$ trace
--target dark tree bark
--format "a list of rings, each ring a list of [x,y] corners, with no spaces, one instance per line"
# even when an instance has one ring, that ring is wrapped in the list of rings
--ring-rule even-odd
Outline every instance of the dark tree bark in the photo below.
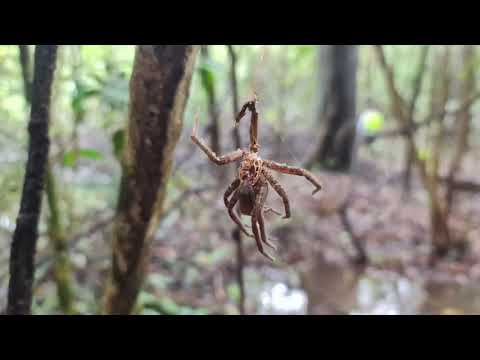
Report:
[[[58,298],[60,307],[65,314],[71,314],[75,313],[73,301],[74,301],[72,282],[72,275],[67,246],[67,238],[61,220],[62,214],[59,208],[56,182],[53,171],[53,165],[47,161],[45,180],[45,190],[49,212],[49,217],[47,225],[50,241],[54,255],[54,275],[57,287]],[[20,51],[20,59],[24,84],[24,94],[26,102],[30,104],[31,85],[30,56],[30,52],[28,46],[24,45],[19,45]],[[57,54],[56,66],[60,66],[60,54]],[[50,109],[54,107],[55,98],[52,96]],[[52,88],[56,85],[52,83]]]
[[[19,45],[19,58],[21,66],[23,83],[24,88],[25,98],[28,104],[32,103],[31,102],[31,87],[32,89],[31,82],[32,84],[31,68],[30,55],[28,45]]]
[[[321,90],[318,117],[321,129],[320,142],[317,150],[306,166],[310,168],[317,163],[328,169],[339,171],[348,171],[351,167],[353,147],[355,138],[356,96],[356,79],[358,59],[358,50],[356,45],[326,45],[319,48],[319,58],[320,74],[319,85]]]
[[[11,247],[10,264],[10,276],[7,311],[8,314],[30,314],[32,299],[32,286],[34,278],[34,261],[38,231],[38,225],[41,208],[45,174],[49,150],[49,138],[48,133],[51,90],[54,75],[57,50],[57,45],[37,45],[35,52],[34,77],[32,89],[32,102],[30,120],[28,128],[29,134],[29,140],[28,157],[19,213]]]
[[[111,274],[106,288],[104,312],[108,314],[130,314],[133,309],[144,278],[149,258],[149,248],[155,230],[162,214],[167,182],[170,175],[174,149],[181,133],[184,109],[187,101],[193,66],[197,51],[195,46],[173,45],[139,45],[136,50],[135,61],[130,84],[130,98],[127,143],[122,162],[122,178],[116,215],[113,239],[113,253]]]

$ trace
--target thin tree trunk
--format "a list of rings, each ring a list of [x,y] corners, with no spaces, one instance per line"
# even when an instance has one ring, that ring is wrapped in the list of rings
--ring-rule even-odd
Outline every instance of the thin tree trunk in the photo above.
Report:
[[[457,142],[447,178],[447,192],[446,196],[447,208],[447,212],[450,212],[453,201],[455,176],[461,168],[463,158],[468,148],[468,140],[471,118],[470,105],[457,114],[458,129]],[[465,45],[463,51],[463,70],[465,77],[461,82],[461,92],[462,102],[464,102],[470,98],[475,91],[475,68],[473,62],[475,55],[475,47],[471,45]]]
[[[243,244],[243,237],[237,226],[232,232],[232,237],[235,243],[236,249],[236,260],[237,264],[236,273],[237,282],[240,294],[239,295],[238,306],[240,314],[242,315],[246,314],[245,298],[246,300],[245,291],[244,272],[245,264],[245,260]],[[233,118],[235,118],[239,111],[238,85],[236,71],[237,57],[234,49],[232,45],[227,45],[230,59],[230,85],[232,93],[233,114]],[[236,149],[241,148],[241,139],[238,127],[234,127],[232,134]]]
[[[237,56],[233,45],[227,45],[230,61],[230,86],[232,90],[232,98],[233,110],[234,118],[238,114],[239,110],[238,82],[236,69],[237,67]],[[232,135],[236,149],[241,148],[242,144],[241,143],[240,133],[238,127],[234,127],[232,131]]]
[[[420,60],[417,72],[414,80],[412,97],[411,97],[409,105],[407,126],[409,131],[413,132],[414,122],[413,120],[415,115],[416,105],[422,88],[424,76],[426,69],[427,59],[429,50],[429,46],[424,46],[421,51]],[[414,158],[415,154],[412,152],[412,148],[407,143],[405,146],[405,166],[404,164],[405,172],[403,184],[403,189],[404,195],[410,194],[411,189],[411,184],[412,174],[414,162]]]
[[[62,216],[59,207],[55,180],[51,163],[47,162],[45,191],[47,196],[47,201],[49,209],[49,219],[47,224],[50,243],[54,256],[54,273],[60,309],[66,314],[73,314],[74,312],[71,268],[68,253],[66,234],[61,220]],[[31,86],[31,82],[29,70],[30,58],[29,48],[25,46],[22,51],[22,70],[25,86]],[[52,84],[51,107],[54,112],[55,106],[55,85],[59,83],[57,79],[57,83]],[[25,98],[28,103],[31,101],[28,97],[31,92],[31,88],[25,88]],[[60,67],[60,52],[56,58],[57,67]]]
[[[358,50],[356,45],[324,45],[319,48],[320,74],[320,84],[321,90],[319,116],[321,131],[320,141],[317,151],[306,167],[310,168],[317,163],[331,170],[346,171],[350,169],[355,136],[356,98],[356,79],[358,60]]]
[[[430,167],[428,167],[426,161],[420,158],[417,144],[414,135],[413,131],[407,131],[405,139],[412,154],[414,154],[413,162],[419,171],[423,185],[428,195],[430,206],[431,235],[432,239],[432,260],[438,255],[444,255],[449,245],[449,233],[443,205],[437,190],[436,173],[437,169],[436,160],[430,161]],[[382,70],[384,72],[387,88],[390,98],[390,104],[392,113],[402,129],[403,128],[409,129],[409,106],[401,96],[397,90],[395,84],[393,71],[388,65],[381,45],[376,45],[375,47]],[[448,98],[448,93],[441,94],[441,104],[445,105]],[[445,77],[443,91],[447,89],[446,85],[449,78]],[[446,115],[445,107],[443,107],[441,113],[440,118]],[[435,146],[438,150],[439,144],[439,139],[437,136]],[[432,109],[432,116],[437,113]]]
[[[35,51],[34,77],[32,89],[32,102],[30,120],[28,128],[29,134],[29,148],[19,213],[11,247],[10,262],[10,276],[8,296],[7,314],[30,314],[32,301],[32,287],[34,279],[34,261],[38,232],[38,225],[41,209],[44,182],[49,150],[49,137],[48,133],[51,90],[54,76],[57,49],[57,45],[37,45]]]
[[[433,144],[431,152],[431,157],[426,164],[426,169],[430,191],[430,213],[432,234],[433,252],[432,256],[444,256],[448,251],[450,244],[450,232],[448,226],[448,215],[445,202],[440,195],[439,190],[438,174],[439,174],[441,154],[444,142],[445,130],[444,119],[445,121],[445,111],[434,124]],[[451,81],[450,70],[450,50],[447,45],[443,52],[435,63],[432,86],[431,99],[431,113],[440,113],[442,109],[445,109],[449,98]]]
[[[31,104],[32,81],[30,56],[29,49],[28,45],[19,45],[19,58],[21,66],[23,83],[25,97],[27,104]]]
[[[129,117],[127,135],[127,144],[122,162],[122,177],[114,229],[112,267],[105,293],[105,302],[103,311],[108,314],[127,314],[131,313],[142,285],[148,264],[150,245],[158,223],[162,214],[167,182],[170,175],[174,150],[181,132],[184,112],[187,100],[194,62],[197,52],[195,46],[173,45],[139,45],[136,50],[134,66],[130,84],[130,94]]]
[[[246,300],[244,275],[245,263],[245,259],[243,242],[242,235],[240,231],[237,226],[232,232],[232,237],[235,243],[236,247],[236,278],[239,289],[238,307],[240,315],[246,315]]]
[[[57,295],[60,308],[63,313],[70,315],[75,313],[72,275],[70,261],[68,251],[68,243],[64,227],[61,220],[61,212],[59,208],[57,193],[57,189],[52,164],[48,163],[46,175],[46,191],[49,210],[48,228],[48,232],[50,243],[54,256],[54,267],[53,272],[57,289]]]

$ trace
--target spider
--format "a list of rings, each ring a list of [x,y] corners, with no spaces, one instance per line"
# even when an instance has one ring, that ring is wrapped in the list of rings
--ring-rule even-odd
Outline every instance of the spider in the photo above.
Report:
[[[255,239],[259,252],[273,262],[274,258],[264,251],[263,243],[276,251],[275,246],[267,239],[263,214],[271,210],[278,215],[282,215],[274,210],[265,206],[270,185],[282,199],[285,211],[284,220],[291,217],[289,199],[285,191],[269,170],[292,175],[303,176],[315,186],[312,195],[323,188],[320,182],[307,170],[278,163],[271,160],[261,159],[258,153],[260,147],[257,141],[258,125],[258,114],[256,108],[257,99],[255,95],[254,99],[245,103],[235,119],[235,127],[249,110],[251,114],[250,137],[250,150],[240,149],[220,157],[209,148],[203,140],[197,137],[198,117],[196,117],[190,140],[204,152],[213,163],[221,166],[240,160],[240,165],[235,179],[229,186],[224,194],[224,202],[230,217],[244,234]],[[245,227],[233,210],[237,202],[240,215],[251,216],[251,227],[253,234],[248,233]]]

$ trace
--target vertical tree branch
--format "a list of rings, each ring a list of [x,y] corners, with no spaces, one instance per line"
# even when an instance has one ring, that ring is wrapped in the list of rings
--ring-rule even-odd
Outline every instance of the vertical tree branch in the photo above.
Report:
[[[136,49],[133,71],[130,82],[130,93],[129,116],[126,147],[122,158],[122,176],[113,235],[113,250],[111,274],[106,287],[103,311],[108,314],[129,314],[132,310],[143,282],[149,259],[150,245],[163,211],[163,204],[166,194],[167,182],[170,176],[174,150],[181,133],[184,112],[188,96],[194,61],[196,57],[196,47],[183,45],[139,45]]]
[[[426,69],[427,60],[429,49],[428,45],[423,47],[420,56],[419,66],[414,80],[412,96],[409,104],[408,115],[408,120],[407,124],[408,130],[413,132],[414,122],[413,120],[414,118],[416,106],[422,87],[424,76]],[[411,147],[407,145],[405,148],[405,173],[403,186],[404,194],[410,193],[411,187],[411,179],[412,171],[414,160],[414,155]]]
[[[29,49],[28,45],[19,45],[19,57],[22,73],[23,84],[25,97],[27,104],[31,104],[32,81],[31,70],[31,65]]]
[[[460,169],[464,155],[468,147],[468,140],[471,118],[470,108],[472,104],[470,104],[461,110],[457,115],[458,131],[456,144],[449,171],[447,177],[447,192],[446,197],[447,201],[447,212],[450,212],[453,200],[455,176]],[[463,71],[465,78],[461,80],[461,92],[462,102],[466,102],[475,92],[475,67],[473,66],[473,62],[475,55],[475,47],[471,45],[465,45],[463,49]]]
[[[450,242],[450,232],[447,224],[448,216],[445,201],[443,201],[439,194],[439,187],[438,176],[440,165],[441,151],[443,146],[445,133],[445,127],[444,122],[446,111],[445,111],[449,96],[451,79],[450,72],[450,54],[449,47],[446,46],[442,55],[436,63],[433,75],[435,80],[440,80],[432,82],[431,103],[431,114],[441,113],[437,121],[433,123],[433,141],[431,157],[426,164],[427,180],[429,184],[430,192],[431,227],[433,234],[434,255],[444,256],[448,250]]]
[[[202,74],[202,85],[204,88],[207,97],[209,113],[210,113],[210,123],[209,127],[211,146],[212,150],[219,155],[221,152],[220,133],[217,104],[216,97],[214,79],[210,70],[203,69]],[[211,60],[210,57],[209,50],[207,45],[201,45],[201,53],[204,64],[208,64]]]
[[[235,243],[236,249],[236,261],[237,265],[236,272],[237,283],[239,288],[240,294],[238,302],[239,313],[242,315],[246,314],[245,301],[245,287],[244,276],[245,260],[242,235],[238,227],[235,227],[232,233],[232,237]],[[237,58],[235,51],[232,45],[227,45],[230,61],[230,85],[232,94],[233,114],[234,120],[239,112],[238,85],[236,71]],[[236,149],[241,148],[241,139],[238,127],[235,126],[232,133]]]
[[[228,52],[230,60],[230,85],[232,93],[232,100],[234,120],[240,109],[239,108],[238,83],[237,74],[236,67],[237,69],[237,56],[233,45],[227,45]],[[241,141],[239,129],[238,127],[233,127],[232,134],[235,146],[236,149],[241,148]]]
[[[57,288],[57,292],[60,308],[66,314],[72,314],[75,312],[73,304],[73,297],[71,268],[68,254],[66,234],[61,220],[62,216],[59,208],[55,180],[53,172],[53,165],[49,162],[47,162],[45,191],[47,196],[47,200],[49,211],[49,217],[47,225],[50,243],[54,256],[54,275]],[[27,81],[23,81],[25,86],[31,86],[31,81],[29,77],[30,55],[28,47],[20,45],[21,52],[22,72]],[[55,80],[52,85],[51,105],[50,107],[54,112],[55,96]],[[30,104],[30,100],[27,96],[32,93],[30,88],[25,88],[25,100]],[[56,67],[60,66],[59,61],[59,57],[57,54]]]
[[[7,314],[30,314],[32,301],[32,286],[34,278],[34,261],[38,232],[38,225],[41,209],[44,181],[49,149],[49,137],[48,133],[51,90],[54,75],[57,50],[57,45],[37,45],[35,51],[34,77],[32,89],[32,102],[30,120],[28,127],[29,139],[28,156],[20,207],[11,247],[10,264],[10,275],[7,310]]]
[[[48,232],[50,243],[54,256],[54,265],[53,272],[55,279],[57,289],[57,293],[60,309],[66,314],[70,315],[75,313],[74,302],[74,295],[72,285],[72,275],[70,261],[68,253],[68,243],[64,227],[61,220],[61,214],[57,194],[57,189],[52,165],[49,161],[47,165],[46,176],[46,192],[49,210],[48,228]]]
[[[433,249],[432,256],[444,254],[449,244],[449,234],[444,209],[440,198],[436,189],[436,176],[428,169],[425,161],[419,157],[418,147],[415,140],[413,131],[408,131],[405,138],[410,151],[413,155],[413,162],[419,171],[421,180],[428,195],[430,204],[431,233]],[[409,129],[409,106],[401,96],[398,91],[395,84],[393,71],[388,65],[381,45],[376,45],[375,47],[380,64],[386,80],[387,90],[390,96],[390,104],[391,110],[400,127]],[[444,108],[442,114],[446,113]]]

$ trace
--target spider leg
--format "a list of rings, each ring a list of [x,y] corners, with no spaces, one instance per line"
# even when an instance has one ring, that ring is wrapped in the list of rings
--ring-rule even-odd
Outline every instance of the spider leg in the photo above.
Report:
[[[259,252],[271,261],[274,262],[275,260],[274,258],[264,251],[257,225],[257,219],[256,215],[252,215],[252,228],[254,235],[254,236]]]
[[[265,214],[269,212],[273,212],[275,214],[280,216],[281,214],[281,213],[274,209],[270,207],[264,207],[264,212]]]
[[[211,161],[218,165],[225,165],[232,162],[239,160],[243,156],[244,152],[243,150],[239,149],[235,151],[228,154],[222,156],[218,156],[202,139],[197,137],[198,118],[196,118],[194,126],[192,131],[191,138],[192,142],[198,146],[208,157]]]
[[[320,182],[313,174],[306,170],[298,167],[294,167],[283,164],[278,163],[270,160],[264,160],[263,163],[265,166],[273,170],[286,174],[301,176],[303,176],[315,186],[315,190],[312,192],[312,196],[321,189],[323,188]]]
[[[245,235],[249,237],[253,237],[253,235],[248,233],[244,226],[240,220],[234,212],[233,209],[238,200],[239,197],[238,192],[235,192],[230,200],[230,202],[226,204],[228,211],[229,215],[234,222],[238,225],[240,229]]]
[[[267,198],[268,192],[268,184],[262,180],[262,182],[259,189],[255,199],[255,204],[254,208],[252,212],[252,230],[253,230],[259,251],[265,256],[271,260],[274,261],[272,257],[265,253],[263,249],[262,242],[275,250],[275,246],[268,241],[266,236],[262,212],[265,203]],[[257,222],[260,228],[260,234],[258,231]]]
[[[229,204],[229,203],[228,199],[233,192],[238,188],[241,182],[240,183],[240,179],[237,178],[231,183],[227,189],[224,194],[224,202],[226,207],[228,208]]]
[[[279,183],[268,171],[264,170],[263,173],[265,177],[270,184],[281,198],[284,204],[285,211],[285,215],[283,218],[285,219],[290,218],[291,215],[290,210],[290,206],[288,197],[285,191]]]
[[[266,235],[264,221],[263,216],[261,211],[259,211],[258,214],[258,222],[260,230],[262,241],[268,246],[274,250],[277,250],[276,246],[269,241]]]
[[[257,98],[255,93],[254,99],[245,103],[242,107],[240,111],[237,115],[235,119],[235,127],[238,127],[240,121],[245,115],[247,110],[249,110],[251,114],[250,135],[250,150],[257,153],[260,147],[258,143],[258,113],[256,109],[256,104]]]

